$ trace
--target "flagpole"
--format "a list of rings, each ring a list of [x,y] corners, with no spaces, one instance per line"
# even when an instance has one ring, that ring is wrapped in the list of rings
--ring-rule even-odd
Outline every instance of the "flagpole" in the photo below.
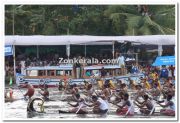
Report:
[[[17,8],[21,8],[23,5],[21,5],[15,8],[15,5],[13,5],[13,13],[12,14],[13,21],[12,21],[12,33],[13,33],[13,37],[15,35],[15,11]],[[14,79],[16,79],[16,61],[15,61],[16,60],[16,57],[15,57],[15,43],[13,44]],[[15,41],[14,42],[15,42]]]
[[[86,48],[86,43],[85,46],[85,59],[86,57],[86,51],[87,53]]]
[[[13,45],[13,55],[14,69],[14,81],[16,78],[16,67],[15,54],[15,45]],[[14,23],[15,19],[15,6],[13,4],[13,31],[12,29],[13,33],[13,37],[15,34],[15,27],[14,29],[15,25],[15,21]]]
[[[112,46],[112,51],[113,59],[114,61],[115,53],[115,46],[114,48],[115,41],[111,42],[113,43]],[[114,77],[115,70],[113,70],[113,75]],[[113,65],[114,67],[114,63],[113,61]]]
[[[14,67],[14,79],[16,79],[16,61],[15,58],[16,60],[15,53],[15,45],[13,45],[13,55]]]

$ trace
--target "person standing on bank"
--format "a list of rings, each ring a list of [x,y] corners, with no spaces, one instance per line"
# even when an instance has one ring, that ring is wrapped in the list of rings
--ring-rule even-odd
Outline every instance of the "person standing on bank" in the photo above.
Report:
[[[105,78],[106,74],[107,74],[104,68],[105,67],[102,67],[101,72],[101,77],[104,78]]]
[[[125,74],[125,60],[124,56],[123,56],[120,54],[119,54],[117,59],[119,67],[120,67],[120,74],[123,75]]]
[[[77,61],[74,65],[74,74],[75,78],[81,78],[81,66],[80,62],[81,60],[81,56],[78,56]]]

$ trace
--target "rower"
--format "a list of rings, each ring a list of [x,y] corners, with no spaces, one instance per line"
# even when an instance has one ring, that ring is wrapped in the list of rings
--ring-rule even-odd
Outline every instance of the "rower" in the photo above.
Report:
[[[99,89],[102,89],[103,87],[104,82],[104,78],[100,78],[102,79],[98,79],[97,81]]]
[[[133,90],[135,90],[135,85],[136,87],[135,81],[133,80],[129,77],[128,79],[129,83],[129,87]]]
[[[161,109],[160,112],[162,115],[171,116],[175,116],[175,105],[173,101],[172,100],[172,95],[168,95],[167,98],[167,100],[166,101],[162,100],[164,101],[158,101],[157,104],[158,104],[162,107],[166,109]],[[164,105],[160,103],[162,103],[165,102],[165,104]]]
[[[65,77],[63,83],[64,81],[64,86],[63,84],[64,88],[65,91],[68,87],[68,83],[66,78]]]
[[[153,70],[151,74],[152,79],[154,80],[158,80],[159,76],[158,78],[158,73],[157,72]]]
[[[76,84],[72,84],[74,85],[70,85],[70,88],[67,93],[66,91],[66,94],[71,94],[72,96],[67,98],[68,101],[69,99],[74,101],[75,95],[79,93],[79,89],[78,89]]]
[[[40,92],[39,90],[39,92],[43,97],[44,100],[47,101],[49,100],[49,95],[48,86],[49,85],[45,84],[43,89],[42,87]]]
[[[141,85],[136,85],[136,90],[138,91],[134,94],[136,94],[134,99],[136,102],[139,98],[144,96],[145,95],[145,91],[143,90]]]
[[[71,91],[72,94],[75,95],[79,93],[79,88],[78,90],[77,84],[73,84],[73,87]]]
[[[7,90],[6,90],[5,94],[5,98],[12,99],[13,99],[13,91],[11,87]]]
[[[10,99],[13,99],[13,90],[10,86],[9,91],[9,95]]]
[[[24,85],[21,85],[19,86],[23,88],[24,87],[28,89],[26,93],[25,92],[24,97],[28,96],[30,100],[30,98],[34,95],[35,90],[33,86],[27,82],[25,82]]]
[[[119,91],[121,87],[122,81],[121,80],[117,80],[116,89],[116,91]]]
[[[104,85],[103,89],[101,93],[102,95],[101,94],[102,99],[109,101],[111,96],[111,88],[110,90],[109,84],[104,84]]]
[[[115,89],[115,84],[114,86],[113,80],[109,80],[109,88],[113,90]]]
[[[174,86],[172,83],[170,83],[167,89],[163,90],[162,91],[164,97],[165,99],[167,95],[175,96],[173,95],[175,95],[175,91]]]
[[[112,94],[113,95],[116,97],[115,100],[116,101],[121,101],[122,98],[123,100],[123,96],[125,93],[129,93],[127,91],[126,84],[124,83],[120,85],[120,89],[116,90],[117,91]]]
[[[116,90],[116,92],[123,92],[124,94],[128,92],[127,87],[128,86],[124,83],[123,82],[120,86],[120,90]]]
[[[153,84],[157,83],[159,89],[161,90],[162,88],[161,89],[161,84],[159,80],[160,79],[154,79],[152,84],[155,85]]]
[[[140,79],[142,80],[142,84],[144,89],[149,90],[151,89],[151,87],[148,81],[147,82],[147,78],[142,78],[144,79]]]
[[[97,114],[101,114],[102,115],[107,113],[109,108],[107,103],[106,102],[106,101],[99,97],[99,98],[96,96],[94,95],[92,96],[93,104],[89,104],[83,103],[86,105],[90,107],[93,107],[93,113]]]
[[[174,96],[175,96],[175,88],[173,84],[171,83],[169,86],[168,91],[169,95]]]
[[[87,89],[89,84],[88,82],[84,80],[84,88]]]
[[[5,90],[5,94],[4,92],[5,96],[5,102],[12,102],[14,100],[13,95],[13,91],[11,87],[9,89]]]
[[[76,94],[80,91],[79,90],[77,86],[77,84],[71,84],[68,89],[66,93],[69,94],[75,95]]]
[[[162,79],[165,81],[163,85],[163,89],[166,88],[168,88],[171,83],[172,83],[172,79],[170,77],[166,80],[167,79]]]
[[[124,100],[122,105],[121,106],[117,104],[114,105],[118,106],[118,109],[116,111],[117,114],[120,115],[125,115],[127,112],[127,115],[132,115],[130,116],[134,115],[134,107],[130,100],[129,99],[129,94],[127,93],[126,92],[123,96],[123,98]]]
[[[159,88],[156,86],[158,86],[156,82],[153,87],[150,91],[150,95],[151,94],[153,99],[156,100],[158,100],[160,96],[161,92]]]
[[[113,103],[118,103],[122,101],[123,101],[124,97],[123,98],[124,92],[120,91],[120,92],[117,93],[119,94],[114,93],[112,94],[116,97],[115,100],[114,99]]]
[[[145,94],[143,97],[144,101],[142,102],[141,102],[137,100],[136,99],[137,102],[134,101],[135,104],[140,108],[140,112],[144,114],[149,115],[152,111],[152,109],[154,113],[155,109],[155,107],[153,110],[154,105],[151,101],[150,99],[149,101],[149,96]]]
[[[127,93],[127,86],[124,82],[122,85],[121,83],[121,87],[120,91],[124,93]]]
[[[86,100],[88,102],[92,102],[92,99],[91,98],[95,90],[93,89],[92,84],[88,84],[85,91],[84,90],[84,95],[86,95],[85,101]]]
[[[108,84],[104,84],[101,92],[97,93],[96,91],[95,93],[96,95],[104,100],[107,104],[108,105],[109,105],[108,102],[110,101],[111,95],[112,97],[111,91]]]
[[[60,92],[63,88],[63,85],[62,80],[59,81],[58,89]]]
[[[93,95],[94,91],[92,87],[92,84],[88,84],[86,89],[85,94],[86,96],[91,97]]]
[[[72,106],[72,107],[76,107],[74,108],[68,112],[70,113],[83,114],[87,114],[88,113],[86,107],[85,103],[84,105],[85,100],[79,96],[81,95],[80,94],[76,94],[75,97],[75,101],[78,102],[74,105],[68,102],[68,104]],[[61,113],[60,110],[59,113]]]

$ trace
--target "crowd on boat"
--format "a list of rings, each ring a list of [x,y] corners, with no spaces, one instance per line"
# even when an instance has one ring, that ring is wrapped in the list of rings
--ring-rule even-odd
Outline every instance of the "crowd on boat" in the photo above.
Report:
[[[175,68],[173,65],[160,67],[153,66],[143,63],[145,64],[139,64],[134,60],[126,60],[130,58],[129,57],[125,57],[124,55],[119,53],[119,54],[116,55],[117,63],[112,65],[116,65],[120,67],[120,71],[117,71],[118,75],[125,75],[129,73],[135,74],[140,73],[147,75],[152,71],[154,70],[155,71],[159,74],[162,72],[160,71],[167,71],[168,75],[168,77],[174,77],[175,73]],[[25,59],[27,60],[20,59],[16,61],[16,73],[24,74],[23,72],[26,68],[36,66],[42,67],[43,66],[57,66],[62,65],[59,63],[58,56],[51,56],[54,58],[50,59],[49,58],[47,59],[41,60],[35,57],[30,59],[30,58]],[[98,65],[105,65],[103,64],[98,64],[78,63],[74,63],[73,66],[73,71],[75,76],[72,78],[81,78],[81,75],[83,75],[83,69],[85,66]],[[12,63],[10,63],[5,65],[5,76],[13,76],[14,72],[13,68]],[[110,73],[105,70],[103,73],[103,74],[107,76],[113,73]],[[88,76],[92,76],[90,75],[94,74],[89,71],[87,71],[86,75]],[[85,57],[79,56],[75,57],[78,59],[85,59]],[[103,59],[100,57],[101,58],[96,57],[93,57],[97,59]],[[79,77],[76,76],[79,75]]]

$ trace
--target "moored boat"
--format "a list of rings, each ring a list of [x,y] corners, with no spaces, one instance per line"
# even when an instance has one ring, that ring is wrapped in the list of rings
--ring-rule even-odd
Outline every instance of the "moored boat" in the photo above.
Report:
[[[103,78],[107,80],[112,79],[110,80],[124,79],[127,83],[127,81],[129,77],[133,79],[138,82],[139,80],[139,78],[145,76],[142,74],[132,74],[122,75],[118,75],[117,70],[121,68],[117,65],[100,65],[86,66],[82,68],[81,76],[77,78],[75,77],[74,76],[74,72],[73,65],[61,65],[59,66],[53,66],[35,67],[29,67],[25,69],[25,75],[19,74],[17,74],[16,79],[16,81],[17,85],[21,85],[27,82],[31,84],[35,87],[38,87],[42,85],[46,84],[50,87],[57,87],[60,81],[65,79],[66,80],[71,84],[76,83],[77,85],[82,84],[84,84],[84,81],[87,81],[95,84],[96,83],[96,79],[101,79],[101,71],[103,67],[105,71],[106,69],[107,75]],[[115,82],[117,81],[112,81]]]

